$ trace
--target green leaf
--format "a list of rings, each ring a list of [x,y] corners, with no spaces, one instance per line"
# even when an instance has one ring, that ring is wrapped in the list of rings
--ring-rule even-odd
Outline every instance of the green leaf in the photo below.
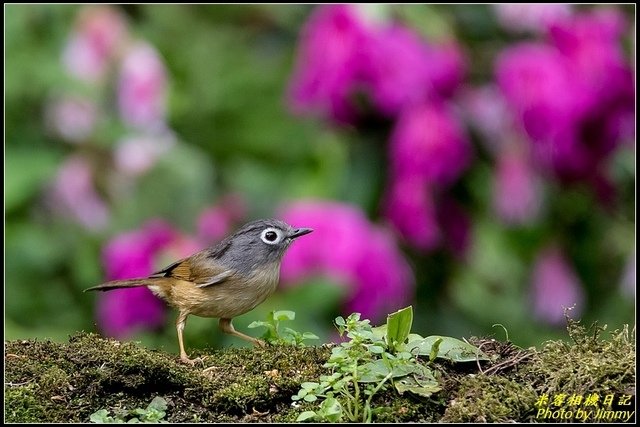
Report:
[[[274,311],[273,316],[274,318],[279,321],[287,320],[291,321],[295,319],[295,311],[285,310]]]
[[[425,381],[418,382],[414,377],[408,376],[394,382],[395,387],[399,394],[402,394],[406,392],[409,392],[415,395],[424,397],[428,397],[437,392],[441,390],[441,388],[435,379],[431,382]]]
[[[304,411],[296,418],[296,422],[300,422],[304,421],[309,420],[316,417],[316,412],[314,411]]]
[[[393,351],[398,350],[404,343],[407,339],[410,333],[413,319],[413,314],[412,307],[410,306],[393,313],[387,316],[387,329],[386,333],[387,343]]]
[[[429,356],[430,361],[434,361],[438,356],[440,345],[441,344],[443,340],[442,338],[438,338],[433,344],[430,351]]]
[[[342,416],[342,406],[336,398],[332,397],[327,397],[327,399],[321,403],[321,408],[322,414],[328,421],[333,422],[337,422],[341,420]]]
[[[312,394],[306,394],[303,399],[307,402],[313,402],[317,400],[317,396],[316,396]]]
[[[373,335],[376,339],[377,340],[381,340],[385,338],[387,331],[387,326],[386,324],[375,327],[373,327],[371,331],[372,331]]]
[[[167,403],[165,399],[161,397],[157,396],[151,402],[148,406],[147,410],[149,410],[153,409],[160,412],[166,411],[167,407]]]
[[[302,339],[305,340],[309,339],[313,339],[315,340],[320,339],[318,336],[310,332],[304,332],[302,335]]]
[[[463,341],[454,338],[441,336],[430,336],[420,340],[411,342],[408,349],[415,354],[426,355],[430,356],[434,346],[438,341],[439,343],[436,357],[447,359],[456,362],[469,362],[479,360],[491,360],[488,356],[477,348]]]
[[[273,326],[267,322],[263,321],[253,321],[246,327],[250,328],[265,327],[269,328]]]
[[[108,411],[105,409],[101,409],[97,411],[90,415],[90,421],[94,423],[106,423],[111,422],[110,418],[112,418],[108,416]]]

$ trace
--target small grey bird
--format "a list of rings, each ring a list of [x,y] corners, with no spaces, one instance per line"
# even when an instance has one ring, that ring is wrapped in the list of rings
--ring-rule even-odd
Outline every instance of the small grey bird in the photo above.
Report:
[[[253,309],[275,291],[279,280],[280,266],[283,255],[293,240],[314,231],[309,228],[294,228],[282,221],[274,219],[252,221],[217,244],[178,261],[145,278],[111,281],[85,290],[109,291],[114,289],[146,286],[156,295],[179,310],[176,322],[181,361],[192,364],[196,361],[190,359],[184,349],[183,332],[187,318],[191,314],[202,317],[219,318],[219,326],[223,332],[234,335],[258,345],[265,345],[262,341],[236,331],[232,324],[232,319]]]

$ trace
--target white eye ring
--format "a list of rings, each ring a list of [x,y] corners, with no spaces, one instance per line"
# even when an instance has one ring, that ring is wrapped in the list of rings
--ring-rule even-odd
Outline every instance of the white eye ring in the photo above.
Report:
[[[275,245],[281,242],[282,240],[282,232],[279,230],[275,228],[269,227],[262,232],[260,237],[263,242],[270,245]],[[274,240],[271,240],[267,239],[267,234],[273,232],[271,233],[275,233],[276,237]]]

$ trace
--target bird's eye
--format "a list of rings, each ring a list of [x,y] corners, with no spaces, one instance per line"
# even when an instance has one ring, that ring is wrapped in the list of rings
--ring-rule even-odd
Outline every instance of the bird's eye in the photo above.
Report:
[[[277,236],[276,232],[270,231],[265,234],[265,237],[267,240],[272,242],[276,240]]]
[[[281,232],[275,229],[272,228],[268,228],[262,232],[261,236],[261,240],[266,243],[271,245],[279,243],[281,240]]]

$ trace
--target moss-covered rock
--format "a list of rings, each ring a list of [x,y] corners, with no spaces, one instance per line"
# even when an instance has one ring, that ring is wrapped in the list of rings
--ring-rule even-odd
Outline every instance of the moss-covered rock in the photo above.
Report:
[[[167,401],[166,420],[172,422],[294,422],[298,414],[314,407],[311,403],[292,405],[291,396],[297,393],[302,382],[315,380],[327,372],[323,365],[330,355],[329,346],[313,347],[270,346],[265,348],[233,348],[195,354],[204,359],[202,364],[193,366],[181,364],[176,356],[143,348],[134,343],[102,338],[94,334],[80,333],[70,338],[69,343],[29,340],[5,342],[5,421],[10,422],[87,422],[95,411],[105,409],[111,414],[146,407],[154,397],[161,397]],[[512,344],[488,340],[474,340],[475,344],[495,359],[492,363],[440,364],[433,366],[442,385],[442,391],[428,399],[399,396],[391,388],[376,395],[373,404],[377,408],[375,422],[466,422],[549,421],[537,413],[542,408],[552,410],[562,409],[552,400],[559,395],[595,394],[620,396],[631,395],[631,402],[635,401],[635,343],[626,327],[603,340],[601,328],[586,330],[574,322],[569,324],[570,342],[548,342],[540,350],[520,349]],[[607,410],[620,410],[615,401]]]

